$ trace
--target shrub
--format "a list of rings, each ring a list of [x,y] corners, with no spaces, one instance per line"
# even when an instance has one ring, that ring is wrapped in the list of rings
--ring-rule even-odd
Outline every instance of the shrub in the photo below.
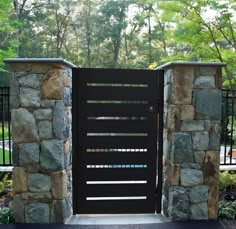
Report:
[[[219,202],[218,215],[218,219],[223,220],[221,219],[231,220],[235,220],[236,218],[236,201],[221,201]]]
[[[224,171],[219,174],[219,189],[222,190],[232,189],[232,187],[236,187],[236,174],[232,173],[231,173],[228,171]]]
[[[0,224],[5,224],[14,223],[14,217],[11,209],[9,208],[2,208],[0,211]]]

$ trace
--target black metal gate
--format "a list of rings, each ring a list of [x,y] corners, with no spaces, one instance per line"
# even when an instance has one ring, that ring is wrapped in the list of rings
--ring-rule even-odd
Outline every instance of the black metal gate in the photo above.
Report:
[[[161,197],[162,159],[162,127],[163,105],[163,71],[140,70],[94,69],[73,69],[73,171],[73,202],[74,214],[127,213],[149,213],[160,212]]]

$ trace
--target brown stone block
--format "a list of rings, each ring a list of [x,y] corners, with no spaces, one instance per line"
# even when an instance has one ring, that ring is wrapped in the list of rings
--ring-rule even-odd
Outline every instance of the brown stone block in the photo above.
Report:
[[[167,169],[166,167],[167,180],[170,185],[174,185],[177,186],[179,185],[180,177],[180,165],[178,164],[174,164],[170,161],[167,161]]]
[[[32,68],[31,64],[29,63],[11,63],[10,66],[10,71],[15,72],[31,72]]]
[[[194,118],[194,106],[190,105],[182,105],[184,106],[180,106],[180,119],[183,120],[193,120]]]
[[[219,167],[220,159],[219,152],[217,151],[207,151],[206,154],[204,163],[203,167],[204,175],[204,183],[207,185],[214,186],[218,186],[219,182],[218,180],[219,176]]]
[[[167,128],[172,130],[175,131],[179,131],[180,129],[180,124],[181,126],[180,119],[180,111],[178,106],[173,105],[169,105],[168,107],[167,124]]]
[[[27,191],[27,187],[26,174],[24,169],[20,167],[15,167],[13,170],[13,189],[14,193],[18,193],[25,192]]]
[[[61,64],[51,63],[32,63],[32,72],[35,73],[40,73],[44,74],[51,70],[52,69],[63,69],[63,66]]]
[[[219,187],[217,186],[209,186],[209,190],[208,205],[208,217],[210,220],[214,220],[217,219],[218,213],[218,207],[219,191]]]
[[[63,93],[62,74],[62,70],[60,69],[52,69],[43,77],[41,85],[41,94],[43,99],[48,99],[52,100],[54,99],[58,100],[63,99]]]
[[[31,201],[38,200],[45,201],[45,202],[49,200],[52,200],[52,196],[50,192],[33,193],[28,192],[23,192],[25,193],[21,193],[21,198],[24,200]]]
[[[193,82],[194,78],[194,73],[193,68],[187,67],[189,68],[179,66],[174,69],[174,76],[172,90],[172,98],[171,100],[173,104],[186,104],[191,105],[192,99]]]
[[[63,74],[63,82],[65,87],[71,87],[72,85],[72,80],[70,75],[68,75],[68,73],[64,71]]]
[[[64,153],[67,154],[69,153],[70,149],[70,142],[68,139],[64,144]]]
[[[65,171],[65,170],[62,171],[53,173],[52,176],[52,193],[53,199],[57,200],[61,200],[65,198],[66,197],[67,187],[67,175]]]

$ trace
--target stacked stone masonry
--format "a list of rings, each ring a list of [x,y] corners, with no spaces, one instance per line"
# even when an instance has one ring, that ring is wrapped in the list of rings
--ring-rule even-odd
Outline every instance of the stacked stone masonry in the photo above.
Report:
[[[223,64],[212,64],[206,65],[196,64],[180,64],[176,63],[165,67],[164,100],[164,146],[163,157],[164,168],[162,206],[163,213],[173,220],[181,220],[216,219],[218,206],[218,186],[219,158],[221,115],[221,68]]]
[[[31,62],[19,61],[17,62],[9,62],[10,66],[10,73],[11,95],[10,100],[11,106],[13,137],[13,160],[14,166],[13,173],[14,199],[11,206],[14,212],[15,218],[17,223],[64,223],[72,213],[71,162],[71,109],[72,103],[71,99],[72,77],[71,66],[57,61],[47,63],[39,61]]]

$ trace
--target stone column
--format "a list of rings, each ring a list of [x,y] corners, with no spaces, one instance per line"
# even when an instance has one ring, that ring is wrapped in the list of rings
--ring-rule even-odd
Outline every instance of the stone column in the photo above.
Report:
[[[71,69],[73,65],[61,59],[35,59],[5,59],[5,63],[9,64],[10,74],[10,95],[13,150],[13,182],[14,198],[11,205],[17,223],[64,223],[67,218],[71,216],[72,212],[72,189],[71,166],[71,104],[72,73]]]
[[[157,68],[165,70],[164,97],[164,139],[163,152],[164,156],[163,161],[164,165],[162,207],[163,213],[172,220],[185,220],[216,219],[218,206],[218,181],[220,140],[221,118],[221,67],[225,65],[222,63],[192,63],[172,62]]]

